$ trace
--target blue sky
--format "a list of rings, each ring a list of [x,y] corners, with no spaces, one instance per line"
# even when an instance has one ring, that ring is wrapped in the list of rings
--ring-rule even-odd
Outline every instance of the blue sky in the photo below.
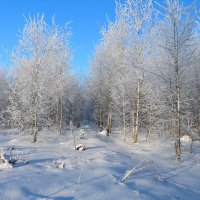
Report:
[[[88,69],[88,61],[100,36],[99,32],[102,26],[106,23],[107,19],[106,14],[110,19],[114,19],[114,10],[115,4],[114,0],[0,0],[0,61],[1,65],[6,66],[11,66],[11,62],[9,58],[9,54],[11,53],[13,47],[17,44],[18,40],[18,31],[23,29],[24,24],[24,20],[23,13],[26,17],[30,14],[32,16],[38,13],[44,13],[46,21],[50,23],[52,15],[55,15],[56,23],[62,26],[67,22],[71,21],[72,32],[73,32],[71,43],[73,53],[73,57],[72,64],[77,74],[80,75],[87,73]]]
[[[55,15],[56,19],[56,23],[62,26],[67,22],[72,21],[71,25],[73,34],[71,42],[72,49],[73,53],[73,57],[72,64],[75,71],[79,76],[87,74],[89,66],[88,61],[93,52],[95,44],[97,43],[101,35],[99,34],[101,27],[105,25],[107,21],[107,15],[110,20],[114,19],[115,7],[115,0],[0,0],[0,65],[8,67],[11,66],[11,62],[9,56],[12,50],[18,42],[18,30],[22,30],[24,25],[24,19],[23,15],[28,16],[29,14],[32,16],[38,13],[44,13],[46,21],[50,23],[52,15]],[[190,2],[193,0],[184,0],[184,2]]]

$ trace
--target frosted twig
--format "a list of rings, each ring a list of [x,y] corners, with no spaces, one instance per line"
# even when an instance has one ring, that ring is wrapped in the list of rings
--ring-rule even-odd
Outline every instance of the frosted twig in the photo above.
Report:
[[[138,167],[142,165],[145,161],[143,161],[139,163],[131,170],[126,171],[125,175],[122,180],[123,181],[127,180],[134,172],[137,172],[135,171],[139,168]]]

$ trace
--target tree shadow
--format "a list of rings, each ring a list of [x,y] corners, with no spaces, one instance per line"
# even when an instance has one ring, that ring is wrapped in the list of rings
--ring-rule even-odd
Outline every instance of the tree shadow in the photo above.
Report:
[[[52,162],[57,158],[52,158],[54,157],[50,158],[46,158],[40,159],[36,159],[29,161],[29,164],[34,164],[48,162]]]
[[[181,177],[188,173],[194,165],[194,163],[185,164],[180,166],[176,165],[163,166],[163,164],[157,166],[154,162],[152,164],[144,163],[144,169],[140,171],[137,171],[126,180],[122,182],[122,179],[125,174],[127,170],[131,170],[138,164],[143,161],[136,160],[132,157],[127,155],[127,152],[121,152],[115,151],[114,150],[115,154],[108,155],[104,158],[111,163],[113,164],[109,167],[113,174],[116,179],[127,187],[134,191],[137,191],[151,199],[159,200],[162,199],[171,199],[173,193],[175,199],[198,199],[199,192],[195,191],[191,188],[188,188],[188,184],[185,185],[179,181],[176,181],[176,176]],[[157,187],[159,191],[165,190],[165,192],[158,193],[156,189]],[[160,180],[158,176],[162,176]],[[124,158],[121,161],[120,158]],[[198,181],[196,179],[197,183],[198,185]],[[170,190],[172,192],[170,195]]]
[[[68,197],[58,197],[51,199],[54,200],[74,200],[74,197],[70,196]]]
[[[65,188],[62,189],[57,191],[58,192],[54,192],[53,194],[48,195],[40,194],[36,194],[32,192],[29,190],[27,189],[29,188],[22,188],[22,190],[26,195],[26,196],[30,197],[27,199],[31,200],[40,199],[57,200],[74,200],[74,197],[72,196],[64,196],[50,197],[53,195],[64,190]]]

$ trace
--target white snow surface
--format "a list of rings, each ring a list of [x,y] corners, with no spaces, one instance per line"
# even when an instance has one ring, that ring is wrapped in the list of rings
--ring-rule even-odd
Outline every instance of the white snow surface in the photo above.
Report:
[[[77,136],[77,143],[83,144],[87,147],[85,151],[74,151],[73,140],[69,130],[64,130],[63,135],[58,136],[53,132],[39,134],[38,142],[34,144],[30,143],[32,137],[24,135],[11,134],[7,131],[0,131],[0,148],[5,149],[9,146],[13,147],[12,154],[23,160],[28,160],[29,164],[16,163],[13,168],[5,169],[0,169],[0,200],[101,200],[157,200],[161,199],[168,200],[200,200],[200,142],[194,142],[193,147],[193,155],[183,151],[181,164],[176,164],[174,158],[174,142],[169,140],[162,140],[160,139],[150,143],[140,143],[132,145],[125,144],[119,140],[117,134],[113,134],[109,137],[97,137],[97,131],[89,126],[84,126],[85,138],[81,140],[79,137],[80,133],[79,129],[74,130]],[[123,181],[124,176],[131,170],[134,172]],[[55,167],[55,163],[61,164],[61,167]]]

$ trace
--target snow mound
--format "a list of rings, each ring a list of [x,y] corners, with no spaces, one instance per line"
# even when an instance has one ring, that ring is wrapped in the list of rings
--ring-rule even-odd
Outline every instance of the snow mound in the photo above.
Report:
[[[183,149],[191,153],[192,153],[192,139],[189,135],[185,135],[181,137],[180,142],[181,140],[181,144],[183,148]]]
[[[191,144],[192,143],[192,139],[189,135],[186,135],[182,136],[180,140],[182,144]]]
[[[98,135],[103,136],[108,136],[107,133],[107,131],[105,130],[100,132],[99,131]]]

